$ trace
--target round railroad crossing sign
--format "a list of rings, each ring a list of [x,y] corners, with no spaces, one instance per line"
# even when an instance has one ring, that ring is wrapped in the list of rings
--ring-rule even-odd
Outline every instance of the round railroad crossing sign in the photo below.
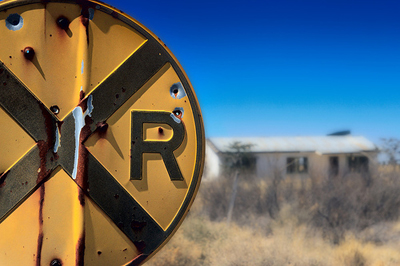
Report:
[[[77,0],[17,0],[1,2],[0,10],[0,189],[0,265],[137,265],[142,263],[158,250],[173,234],[187,213],[199,186],[204,158],[204,130],[199,106],[191,84],[176,59],[160,40],[134,19],[100,2]]]

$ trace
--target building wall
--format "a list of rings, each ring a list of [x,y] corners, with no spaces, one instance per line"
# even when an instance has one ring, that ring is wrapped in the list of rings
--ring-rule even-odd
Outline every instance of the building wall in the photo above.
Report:
[[[302,177],[307,177],[312,169],[320,168],[325,166],[321,163],[322,161],[320,157],[314,153],[260,153],[256,155],[257,159],[256,175],[260,178],[270,178],[279,177],[279,176],[283,178],[287,175]],[[307,173],[287,173],[287,158],[299,158],[302,157],[307,157]]]
[[[367,156],[369,159],[369,171],[377,164],[377,152],[346,154],[331,154],[333,155],[318,154],[314,152],[304,153],[297,152],[299,153],[253,153],[256,158],[256,163],[254,173],[258,178],[267,178],[272,179],[276,177],[284,178],[288,176],[293,177],[306,178],[312,175],[318,175],[324,177],[328,177],[332,174],[330,166],[330,157],[337,157],[339,166],[338,171],[338,175],[343,175],[349,172],[348,157],[351,156]],[[203,181],[218,179],[223,173],[223,153],[218,153],[216,149],[208,141],[206,144],[206,150],[205,167],[203,177]],[[287,173],[287,158],[298,158],[301,157],[307,157],[307,172],[303,173]]]
[[[318,175],[329,176],[333,174],[330,161],[330,157],[337,157],[338,163],[338,175],[344,175],[350,171],[348,161],[348,156],[367,156],[369,159],[368,167],[370,172],[376,163],[376,153],[360,154],[346,154],[324,155],[313,153],[260,153],[255,155],[257,159],[256,170],[256,175],[260,178],[273,178],[279,175],[283,178],[289,176],[308,177],[313,174]],[[288,173],[287,168],[287,158],[299,158],[302,157],[307,157],[307,171],[304,173]]]
[[[210,144],[207,140],[206,145],[205,166],[203,173],[203,180],[205,181],[209,180],[213,180],[217,178],[222,174],[221,171],[222,167],[221,163],[221,159],[214,147],[210,146],[213,144]]]

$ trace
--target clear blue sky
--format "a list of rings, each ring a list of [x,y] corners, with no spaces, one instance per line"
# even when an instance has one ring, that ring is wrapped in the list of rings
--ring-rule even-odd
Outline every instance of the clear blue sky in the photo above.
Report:
[[[338,130],[349,129],[355,135],[363,135],[377,143],[381,137],[400,137],[400,1],[377,0],[373,1],[327,0],[219,1],[143,1],[109,0],[107,2],[138,20],[163,40],[177,57],[187,73],[197,94],[203,113],[207,137],[224,136],[267,136],[322,135]]]

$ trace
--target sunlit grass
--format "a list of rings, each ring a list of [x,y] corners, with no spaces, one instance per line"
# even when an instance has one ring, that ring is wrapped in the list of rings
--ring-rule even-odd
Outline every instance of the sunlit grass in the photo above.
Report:
[[[327,266],[391,266],[400,265],[400,222],[387,212],[372,212],[370,220],[360,222],[349,215],[347,208],[357,211],[359,206],[371,206],[366,203],[368,200],[381,201],[385,198],[390,197],[384,205],[388,209],[393,208],[389,204],[397,204],[397,183],[393,183],[394,178],[378,177],[384,181],[374,180],[377,187],[371,186],[357,192],[360,183],[356,180],[341,183],[339,187],[332,187],[333,194],[323,193],[316,198],[322,202],[314,202],[309,196],[319,181],[307,180],[303,182],[296,180],[283,180],[276,188],[277,207],[266,206],[250,207],[259,203],[270,199],[272,183],[264,180],[253,180],[249,182],[242,182],[235,207],[236,214],[232,223],[228,226],[226,222],[226,207],[223,202],[228,202],[229,191],[226,187],[230,180],[207,184],[202,187],[189,215],[175,235],[165,247],[149,261],[146,265],[211,265],[226,266],[235,265],[276,266],[285,265],[308,266],[316,265]],[[343,190],[341,206],[335,208],[331,220],[338,223],[334,226],[330,226],[317,214],[324,211],[323,205],[326,198],[339,197],[338,192]],[[226,191],[218,195],[218,201],[213,198],[218,191]],[[358,197],[349,196],[347,191],[353,191]],[[382,214],[388,218],[374,217]],[[269,207],[274,211],[272,219]],[[364,202],[357,202],[361,198]],[[322,185],[316,188],[323,189]]]
[[[351,234],[339,245],[333,245],[328,242],[317,232],[312,233],[305,225],[295,226],[291,223],[275,224],[271,234],[265,235],[256,230],[247,227],[243,228],[233,224],[228,228],[224,222],[214,222],[191,216],[185,222],[173,238],[147,265],[261,265],[296,265],[300,266],[321,265],[376,266],[400,265],[399,243],[391,243],[380,245],[358,240]]]

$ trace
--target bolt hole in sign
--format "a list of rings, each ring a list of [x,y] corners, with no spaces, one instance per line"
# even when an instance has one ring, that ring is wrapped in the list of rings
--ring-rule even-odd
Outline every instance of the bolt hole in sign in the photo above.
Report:
[[[198,189],[204,160],[204,129],[199,105],[191,85],[183,70],[172,54],[158,38],[135,20],[106,4],[94,1],[63,0],[29,1],[18,0],[0,2],[0,103],[0,235],[0,265],[139,265],[146,261],[168,241],[185,217]]]

